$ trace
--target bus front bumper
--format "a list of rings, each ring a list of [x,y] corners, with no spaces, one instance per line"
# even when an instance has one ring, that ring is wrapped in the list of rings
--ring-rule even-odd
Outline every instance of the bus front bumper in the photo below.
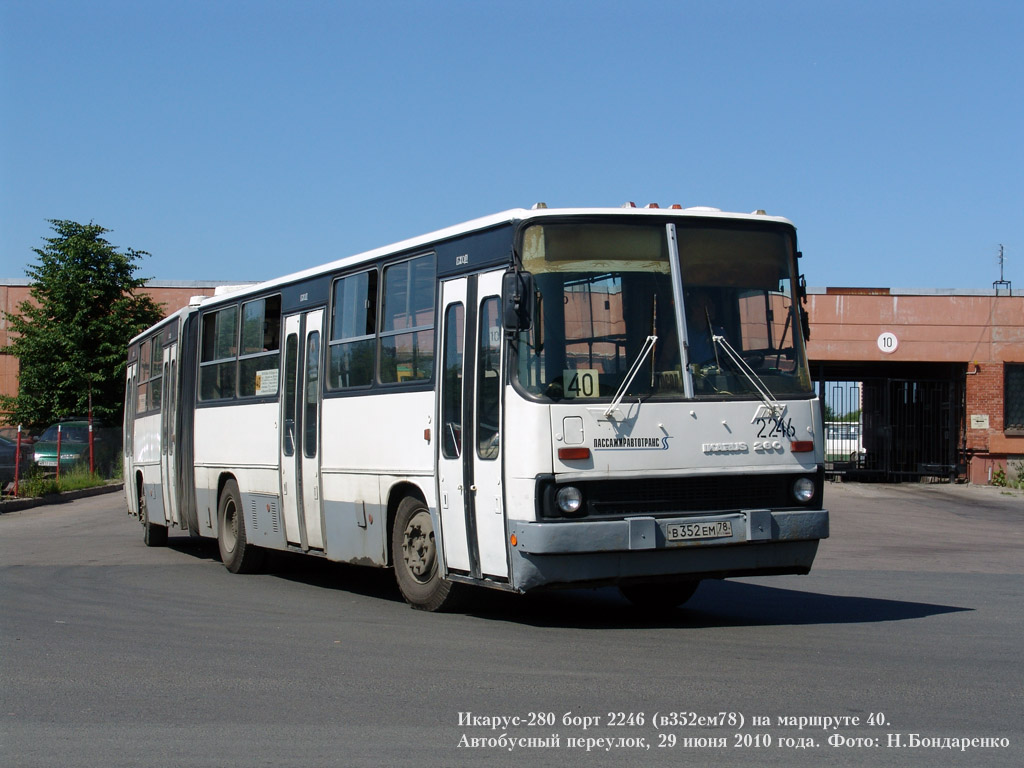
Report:
[[[809,572],[820,540],[829,536],[828,510],[783,510],[754,509],[725,514],[666,518],[638,517],[616,520],[571,520],[542,523],[510,521],[510,533],[516,542],[512,549],[513,586],[524,592],[541,586],[566,586],[623,582],[648,578],[744,576]]]

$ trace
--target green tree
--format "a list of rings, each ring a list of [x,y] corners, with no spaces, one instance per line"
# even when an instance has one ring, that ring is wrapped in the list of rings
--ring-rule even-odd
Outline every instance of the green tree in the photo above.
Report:
[[[162,308],[143,292],[145,279],[134,276],[139,261],[149,253],[128,249],[121,253],[102,236],[110,231],[91,223],[86,225],[64,220],[49,221],[56,235],[45,239],[46,248],[33,249],[39,260],[25,271],[31,279],[30,298],[19,305],[16,313],[3,312],[12,338],[5,350],[19,360],[19,390],[17,396],[0,396],[0,409],[7,414],[7,422],[37,430],[59,419],[87,415],[91,395],[93,415],[113,426],[123,419],[126,348],[131,337],[163,317]]]

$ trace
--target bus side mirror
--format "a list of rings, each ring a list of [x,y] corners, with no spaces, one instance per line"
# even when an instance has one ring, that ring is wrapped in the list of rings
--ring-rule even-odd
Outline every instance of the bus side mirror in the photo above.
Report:
[[[517,332],[527,330],[532,326],[532,302],[534,291],[534,283],[532,274],[524,271],[509,271],[504,274],[502,285],[503,327],[506,332]]]

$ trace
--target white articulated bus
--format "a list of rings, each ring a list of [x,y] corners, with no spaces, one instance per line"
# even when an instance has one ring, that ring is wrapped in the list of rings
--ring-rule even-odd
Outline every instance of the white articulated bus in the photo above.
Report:
[[[448,608],[467,583],[521,592],[548,587],[617,585],[634,603],[677,606],[690,597],[702,578],[807,573],[829,524],[823,505],[823,424],[805,353],[807,327],[794,226],[783,218],[696,208],[546,209],[509,211],[219,296],[201,298],[132,340],[128,353],[124,459],[127,503],[151,546],[165,543],[169,529],[218,540],[223,563],[234,573],[258,569],[268,549],[301,552],[343,562],[393,568],[403,596],[417,608]]]

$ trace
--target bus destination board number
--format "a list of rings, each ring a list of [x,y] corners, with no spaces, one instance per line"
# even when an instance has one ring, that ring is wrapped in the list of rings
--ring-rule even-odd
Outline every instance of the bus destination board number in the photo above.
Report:
[[[565,398],[596,398],[600,395],[599,378],[599,373],[597,369],[563,370],[563,392]]]

